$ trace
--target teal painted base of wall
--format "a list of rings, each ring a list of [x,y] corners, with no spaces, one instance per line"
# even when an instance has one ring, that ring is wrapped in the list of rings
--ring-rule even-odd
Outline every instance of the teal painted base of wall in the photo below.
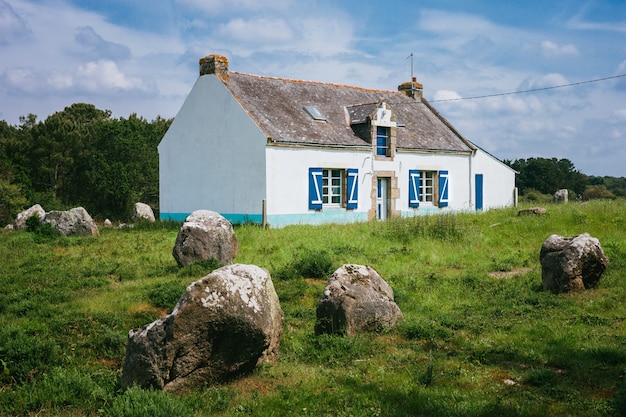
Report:
[[[306,224],[315,225],[331,223],[343,224],[367,221],[367,213],[363,212],[355,212],[343,210],[324,210],[324,211],[305,213],[306,214],[294,214],[268,215],[268,224],[272,227],[284,227],[289,225]]]
[[[291,225],[305,224],[316,225],[332,223],[341,224],[360,222],[365,222],[368,220],[366,212],[357,212],[338,209],[333,210],[325,210],[300,214],[290,214],[268,215],[267,222],[270,227],[279,228]],[[220,214],[233,224],[245,224],[249,223],[262,224],[262,214]],[[421,207],[417,210],[401,211],[401,217],[412,217],[422,215],[428,215],[441,213],[448,210],[443,210],[437,207]],[[170,220],[180,222],[184,222],[186,218],[190,213],[160,213],[160,220]]]
[[[323,211],[301,214],[291,214],[267,215],[267,222],[270,227],[284,227],[289,225],[306,224],[316,225],[327,223],[337,223],[341,224],[357,222],[367,221],[367,213],[363,212],[355,212],[343,210],[327,210]],[[225,214],[221,213],[221,215],[233,224],[262,223],[262,214]],[[187,217],[191,213],[160,213],[160,219],[180,222],[184,222]]]
[[[262,224],[262,214],[220,214],[226,219],[233,224],[257,223]],[[185,220],[191,213],[160,213],[160,220],[168,220],[180,222],[184,222]]]

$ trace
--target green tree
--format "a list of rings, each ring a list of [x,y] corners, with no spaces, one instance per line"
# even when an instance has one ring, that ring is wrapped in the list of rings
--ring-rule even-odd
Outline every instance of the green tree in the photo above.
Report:
[[[511,167],[519,172],[516,178],[517,185],[522,195],[527,191],[533,189],[545,194],[552,194],[558,190],[563,188],[571,190],[578,194],[582,194],[588,182],[587,177],[583,174],[576,170],[573,163],[566,159],[528,158],[530,159],[519,159],[508,163]]]
[[[31,154],[30,158],[31,176],[34,190],[41,195],[49,194],[51,199],[50,204],[55,205],[66,206],[80,202],[82,190],[75,186],[75,182],[82,174],[78,161],[88,157],[90,150],[89,141],[97,124],[110,117],[110,111],[97,110],[92,104],[79,103],[66,107],[63,111],[55,113],[31,129]]]
[[[98,212],[105,217],[124,219],[128,217],[134,203],[140,201],[150,205],[153,209],[158,210],[158,158],[157,145],[172,121],[158,118],[151,123],[133,113],[128,119],[113,119],[99,125],[93,151],[83,169],[84,190],[88,208]]]

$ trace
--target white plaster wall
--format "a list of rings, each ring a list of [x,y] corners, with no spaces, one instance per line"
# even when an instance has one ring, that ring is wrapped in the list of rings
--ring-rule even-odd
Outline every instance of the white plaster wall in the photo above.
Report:
[[[266,138],[216,75],[206,75],[199,77],[172,124],[159,145],[160,177],[160,213],[189,213],[198,209],[209,209],[224,214],[230,213],[243,214],[260,214],[265,193],[265,150]]]
[[[475,174],[483,174],[483,209],[498,208],[512,206],[514,205],[515,171],[483,150],[478,148],[472,164],[473,172],[472,177],[472,181],[474,181]]]
[[[466,210],[470,208],[469,155],[447,155],[408,153],[396,153],[394,161],[383,161],[375,160],[371,151],[329,150],[309,148],[288,148],[276,146],[268,146],[266,152],[268,165],[267,172],[267,215],[308,213],[309,185],[309,167],[332,168],[357,168],[359,172],[359,188],[358,207],[354,212],[367,212],[371,207],[372,174],[377,171],[395,171],[400,195],[396,202],[396,210],[402,211],[404,215],[419,214],[419,210],[410,209],[408,203],[409,177],[408,170],[413,169],[441,171],[439,170],[449,170],[449,209],[458,210]],[[423,205],[422,212],[427,207]]]
[[[309,198],[309,167],[332,168],[359,168],[359,196],[358,207],[354,212],[367,212],[370,205],[368,198],[371,187],[371,176],[363,175],[370,170],[366,164],[367,158],[371,158],[371,152],[336,150],[327,150],[307,148],[289,148],[274,146],[268,146],[266,150],[267,160],[267,211],[268,215],[277,214],[299,214],[309,212],[308,204]]]
[[[400,198],[395,208],[401,210],[405,215],[416,214],[430,205],[422,203],[418,209],[409,208],[408,201],[409,197],[408,193],[409,185],[409,170],[417,169],[423,171],[436,171],[447,170],[449,175],[448,182],[448,188],[449,210],[468,210],[470,203],[470,183],[468,179],[469,171],[469,155],[404,153],[396,153],[396,157],[393,161],[398,163]]]

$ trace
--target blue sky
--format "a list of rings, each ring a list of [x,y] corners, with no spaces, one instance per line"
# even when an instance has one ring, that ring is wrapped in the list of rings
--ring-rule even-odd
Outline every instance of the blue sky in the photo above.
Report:
[[[174,117],[198,76],[198,59],[213,52],[228,56],[231,70],[256,74],[336,83],[391,90],[411,78],[409,54],[413,54],[413,74],[424,86],[424,96],[467,138],[502,160],[535,157],[566,158],[587,175],[626,176],[626,77],[618,77],[626,73],[626,3],[622,0],[539,0],[515,1],[471,0],[372,1],[366,0],[264,0],[0,0],[0,118],[18,126],[20,116],[32,113],[43,119],[73,103],[86,102],[111,111],[115,117],[128,117],[132,112],[149,119]],[[560,88],[478,99],[472,97],[564,85],[610,77],[617,78]]]

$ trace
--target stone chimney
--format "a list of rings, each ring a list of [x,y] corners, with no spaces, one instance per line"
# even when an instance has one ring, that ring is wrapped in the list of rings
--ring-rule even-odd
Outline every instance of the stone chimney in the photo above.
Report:
[[[219,55],[215,54],[211,54],[200,59],[199,62],[199,67],[200,76],[210,74],[214,74],[221,78],[228,78],[228,59],[224,56]]]
[[[423,86],[421,83],[417,82],[415,77],[413,77],[411,82],[405,82],[398,86],[398,91],[403,92],[408,96],[416,99],[417,100],[421,100],[422,96]]]

